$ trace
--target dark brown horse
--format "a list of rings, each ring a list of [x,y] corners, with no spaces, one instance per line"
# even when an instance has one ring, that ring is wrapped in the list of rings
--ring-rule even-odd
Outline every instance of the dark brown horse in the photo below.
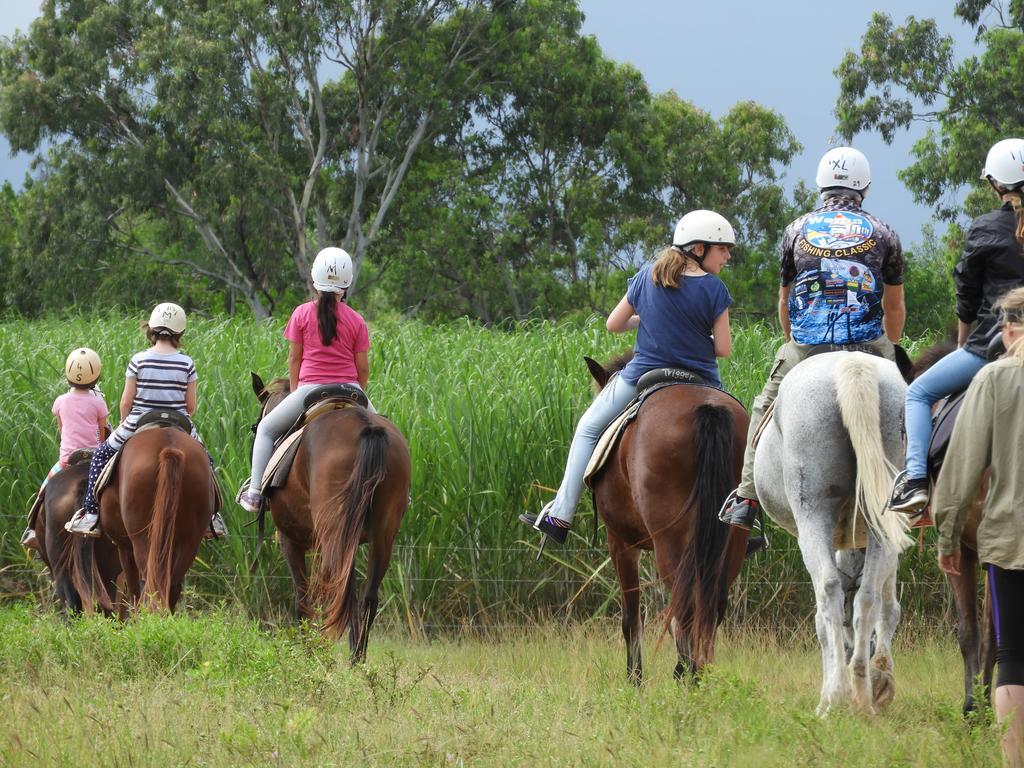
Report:
[[[627,427],[613,454],[593,482],[594,505],[606,525],[609,551],[619,581],[622,603],[622,628],[627,648],[627,674],[636,684],[642,680],[642,625],[638,561],[642,550],[653,550],[659,575],[671,594],[668,621],[677,649],[676,678],[695,673],[713,660],[716,628],[725,614],[729,586],[738,574],[746,552],[748,532],[721,523],[716,516],[721,505],[740,477],[749,416],[739,402],[724,392],[712,387],[682,384],[659,390],[646,400],[634,421]],[[587,364],[599,388],[628,361],[628,355],[603,367],[588,357]]]
[[[285,485],[266,492],[281,547],[294,581],[296,614],[300,618],[322,616],[324,630],[336,640],[348,629],[353,663],[365,658],[369,632],[377,612],[379,587],[390,562],[394,541],[408,504],[412,463],[406,439],[392,422],[357,405],[319,415],[305,428]],[[288,380],[278,379],[265,386],[259,376],[252,374],[253,388],[266,414],[289,393]],[[357,602],[355,561],[358,545],[369,542],[365,586]],[[313,584],[307,574],[306,553],[315,549]]]
[[[195,558],[215,510],[217,496],[215,480],[205,447],[185,432],[176,428],[162,427],[138,432],[124,444],[111,483],[100,495],[100,525],[103,532],[116,545],[123,570],[129,607],[137,605],[143,596],[153,606],[173,611],[180,597],[185,575]]]
[[[63,527],[81,505],[87,479],[90,453],[82,451],[71,454],[69,466],[50,478],[43,492],[43,507],[36,516],[34,526],[41,558],[48,567],[54,582],[56,594],[65,611],[76,613],[92,606],[94,593],[100,589],[105,590],[108,602],[116,599],[116,579],[121,571],[117,550],[107,538],[90,539],[70,534]]]
[[[981,518],[983,501],[988,490],[988,472],[986,471],[961,535],[961,558],[960,575],[945,575],[952,591],[957,615],[957,636],[964,667],[964,715],[976,709],[974,687],[980,673],[985,697],[990,699],[996,652],[993,619],[986,581],[983,594],[981,618],[979,622],[978,599],[979,584],[978,577],[977,530]],[[956,348],[955,343],[947,340],[925,350],[915,362],[908,382],[925,371]],[[937,477],[929,466],[933,488]]]

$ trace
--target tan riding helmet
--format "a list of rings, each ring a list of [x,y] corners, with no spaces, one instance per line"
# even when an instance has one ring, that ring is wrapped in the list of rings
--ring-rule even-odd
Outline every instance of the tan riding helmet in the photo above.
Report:
[[[165,329],[176,335],[182,333],[186,326],[186,314],[182,307],[174,303],[166,302],[158,305],[154,308],[148,322],[150,328],[154,330]]]
[[[99,379],[101,371],[101,362],[97,353],[91,349],[84,347],[73,350],[66,359],[65,366],[66,379],[70,385],[88,386],[93,384]]]

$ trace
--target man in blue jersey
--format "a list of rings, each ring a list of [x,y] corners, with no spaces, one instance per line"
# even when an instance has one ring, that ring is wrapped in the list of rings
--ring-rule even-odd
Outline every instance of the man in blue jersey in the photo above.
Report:
[[[750,530],[759,507],[753,481],[754,437],[765,413],[777,397],[781,380],[796,364],[817,351],[856,349],[894,359],[894,345],[899,340],[905,320],[903,261],[899,238],[888,225],[860,208],[871,182],[870,169],[865,155],[849,146],[828,150],[819,163],[816,179],[823,205],[793,221],[784,232],[781,248],[781,286],[779,290],[778,317],[787,341],[778,349],[768,381],[753,403],[741,481],[722,507],[720,520]]]

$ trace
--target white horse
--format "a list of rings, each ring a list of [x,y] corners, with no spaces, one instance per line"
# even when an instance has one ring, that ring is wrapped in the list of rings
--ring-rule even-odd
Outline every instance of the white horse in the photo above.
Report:
[[[822,650],[823,676],[818,715],[848,700],[856,711],[875,713],[892,701],[894,686],[891,641],[901,614],[896,593],[898,555],[910,541],[903,516],[885,509],[896,464],[903,461],[902,427],[905,385],[894,363],[859,352],[834,352],[812,356],[793,368],[781,383],[772,421],[764,430],[755,453],[754,479],[759,499],[770,518],[795,536],[815,590],[817,635]],[[852,627],[844,629],[847,595],[853,592]]]

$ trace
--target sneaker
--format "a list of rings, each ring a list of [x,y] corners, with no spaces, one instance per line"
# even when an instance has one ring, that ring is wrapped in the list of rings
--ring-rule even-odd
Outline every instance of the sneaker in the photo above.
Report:
[[[224,538],[228,536],[228,531],[225,523],[219,512],[213,514],[213,516],[206,532],[204,539]]]
[[[38,541],[34,529],[30,528],[26,528],[20,541],[21,546],[26,549],[34,549],[38,550]]]
[[[236,498],[237,503],[244,509],[252,514],[258,514],[262,508],[263,502],[263,498],[261,494],[250,490],[242,490]]]
[[[567,522],[554,517],[542,511],[541,515],[523,514],[518,517],[520,521],[542,532],[550,539],[560,544],[564,544],[566,540],[571,524]]]
[[[98,515],[86,513],[85,508],[78,509],[71,519],[65,526],[65,530],[71,533],[82,535],[89,537],[99,537],[101,533],[98,528],[99,521]]]
[[[929,499],[929,482],[927,478],[909,478],[905,469],[898,474],[894,481],[893,488],[887,508],[893,510],[916,516],[927,506]]]
[[[727,524],[737,526],[749,530],[753,529],[754,522],[760,503],[755,499],[739,496],[738,489],[731,492],[723,504],[718,515],[720,521]]]

